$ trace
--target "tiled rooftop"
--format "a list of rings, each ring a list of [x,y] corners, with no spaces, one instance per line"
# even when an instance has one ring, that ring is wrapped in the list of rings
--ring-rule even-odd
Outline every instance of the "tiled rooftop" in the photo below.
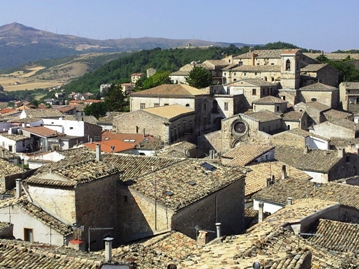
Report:
[[[351,90],[351,89],[355,90],[359,89],[359,82],[344,82],[344,84],[346,88],[347,89]]]
[[[288,101],[283,100],[280,98],[273,96],[267,96],[263,97],[254,101],[253,100],[253,104],[273,104],[284,103],[288,103]]]
[[[288,121],[298,121],[302,118],[303,114],[302,112],[292,111],[290,111],[283,114],[283,120]]]
[[[114,139],[110,139],[112,140],[106,140],[97,142],[87,143],[83,144],[84,146],[89,148],[90,149],[95,150],[98,143],[99,144],[100,144],[102,153],[103,152],[110,153],[114,152],[117,153],[122,152],[136,148],[135,147],[135,145],[131,143],[124,142],[120,140]]]
[[[329,64],[308,64],[308,65],[300,69],[301,72],[316,72],[321,69],[328,65]]]
[[[63,247],[57,247],[49,245],[36,243],[31,243],[22,241],[1,239],[0,242],[0,268],[33,268],[50,269],[54,268],[61,269],[99,269],[102,267],[104,258],[98,255],[92,254],[91,255],[83,252]]]
[[[359,187],[353,185],[337,183],[330,183],[316,184],[307,180],[300,180],[288,179],[286,180],[279,180],[269,187],[261,190],[254,195],[254,199],[270,201],[280,204],[285,205],[288,197],[292,197],[294,201],[298,199],[306,198],[319,199],[325,201],[333,201],[343,205],[359,209],[359,202],[357,198],[359,195]]]
[[[347,119],[352,116],[352,113],[347,112],[343,111],[335,110],[336,109],[331,109],[322,113],[328,118],[335,119]]]
[[[134,260],[138,269],[150,269],[167,268],[168,263],[178,264],[179,261],[196,251],[196,241],[178,232],[170,232],[145,240],[142,242],[116,248],[113,249],[113,259],[119,262],[126,263],[130,260]],[[101,255],[105,255],[102,251]]]
[[[6,176],[23,173],[22,172],[22,168],[1,158],[0,159],[0,178],[4,178]],[[4,187],[0,185],[0,193],[3,193],[4,189],[1,187]]]
[[[236,59],[240,59],[251,58],[251,54],[254,53],[256,56],[256,58],[280,58],[283,50],[281,49],[275,49],[271,50],[253,50],[253,51],[241,54],[234,57],[232,58]]]
[[[176,211],[198,200],[243,178],[244,180],[243,168],[235,167],[227,167],[217,164],[213,164],[200,160],[186,159],[163,169],[157,170],[153,173],[135,179],[136,183],[129,187],[141,193],[150,198],[154,199],[154,185],[156,181],[156,193],[157,201]],[[204,166],[214,167],[213,171],[206,168]]]
[[[263,111],[244,113],[246,114],[240,114],[244,117],[247,117],[259,122],[266,122],[281,119],[281,117],[272,112],[271,112],[267,110],[261,110]]]
[[[180,268],[196,269],[219,268],[253,268],[252,266],[255,261],[259,261],[264,268],[299,268],[311,251],[313,256],[312,261],[313,268],[340,268],[335,266],[343,261],[337,258],[328,251],[324,252],[313,248],[307,245],[305,240],[291,232],[280,227],[289,222],[297,222],[314,213],[337,204],[319,200],[309,200],[298,201],[291,206],[285,207],[267,218],[262,222],[249,229],[246,234],[229,236],[220,241],[216,241],[206,246],[189,256],[180,263]],[[314,266],[321,265],[317,267]]]
[[[196,88],[183,84],[163,84],[147,90],[139,91],[141,92],[136,92],[131,94],[132,97],[153,96],[164,96],[181,97],[185,96],[186,97],[193,97],[198,95],[202,95],[206,94],[202,91]]]
[[[312,244],[328,249],[329,251],[350,252],[358,254],[359,250],[359,224],[355,223],[348,223],[337,221],[324,219],[320,219],[316,226],[311,231],[312,234],[316,234],[318,236],[310,236],[307,240]]]
[[[325,111],[330,109],[330,107],[319,102],[315,101],[313,102],[309,102],[305,103],[307,107],[308,106],[312,108],[316,109],[320,111]]]
[[[350,59],[359,59],[359,54],[357,53],[353,53],[347,52],[349,53],[324,53],[324,57],[325,55],[328,59],[338,61],[346,59],[349,55]],[[316,59],[317,57],[322,55],[322,53],[306,53],[305,51],[304,55],[313,59]]]
[[[64,119],[67,120],[77,121],[81,121],[93,124],[97,124],[98,123],[98,119],[97,121],[96,117],[92,116],[81,116],[77,117],[73,115],[68,115],[64,116]]]
[[[251,85],[260,86],[267,86],[272,87],[276,85],[272,83],[261,79],[242,79],[240,80],[226,84],[229,86],[232,86],[237,87],[244,86],[241,84],[246,83],[247,83]]]
[[[281,70],[281,66],[279,65],[243,65],[235,67],[234,66],[231,70],[233,73],[234,71],[241,72],[280,72]]]
[[[27,212],[27,213],[53,229],[59,233],[64,236],[67,236],[73,233],[72,227],[67,225],[61,221],[57,219],[51,215],[47,213],[40,208],[25,200],[20,200],[17,204],[20,208]]]
[[[251,144],[241,144],[236,147],[232,149],[221,156],[224,158],[232,159],[232,160],[229,165],[234,165],[243,166],[248,165],[257,158],[269,151],[273,149],[274,147],[269,145]]]
[[[318,82],[313,84],[312,84],[299,88],[299,91],[331,91],[338,90],[338,88],[331,86]]]
[[[267,178],[272,178],[273,176],[275,181],[282,178],[282,168],[284,164],[286,167],[286,172],[288,179],[309,181],[312,177],[310,176],[300,170],[293,167],[289,165],[285,165],[283,162],[277,161],[270,162],[263,162],[254,164],[247,167],[251,170],[246,174],[245,183],[246,183],[245,190],[245,196],[251,195],[267,187]]]
[[[330,122],[335,125],[346,128],[351,130],[358,131],[359,129],[359,123],[356,123],[350,120],[346,119],[334,119],[336,120],[331,120]]]
[[[64,115],[58,110],[56,109],[27,109],[25,110],[26,116],[26,118],[58,118]]]
[[[195,110],[176,104],[172,105],[168,105],[164,106],[154,107],[143,109],[141,110],[143,111],[166,119],[169,120],[173,119],[181,115],[191,114],[195,114]]]
[[[53,130],[49,128],[42,126],[39,126],[35,127],[19,127],[24,131],[26,131],[34,134],[39,136],[48,137],[54,137],[63,135],[65,135],[61,133]]]
[[[336,150],[331,150],[325,151],[317,149],[312,149],[307,152],[309,153],[304,153],[304,149],[297,148],[288,146],[277,146],[275,150],[275,159],[279,160],[301,170],[308,171],[327,173],[340,159]]]
[[[77,162],[74,158],[70,158],[59,161],[56,165],[44,166],[40,169],[32,176],[25,181],[29,184],[51,185],[56,186],[75,186],[78,184],[89,182],[97,179],[113,175],[120,171],[114,166],[102,161],[97,161],[92,158],[92,160],[77,160]]]
[[[1,133],[0,135],[14,141],[19,141],[28,139],[30,138],[23,135],[19,134],[15,134]]]

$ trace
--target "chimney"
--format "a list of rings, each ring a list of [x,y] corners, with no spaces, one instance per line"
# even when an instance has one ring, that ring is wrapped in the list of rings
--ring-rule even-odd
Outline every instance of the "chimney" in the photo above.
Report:
[[[282,179],[288,178],[287,177],[286,165],[282,165]]]
[[[105,261],[107,262],[111,262],[112,260],[112,242],[114,238],[109,237],[105,237],[107,238],[104,238],[105,244]]]
[[[145,132],[145,128],[143,128],[143,134],[144,138],[146,134]]]
[[[17,180],[16,178],[16,198],[20,198],[21,196],[21,190],[22,192],[21,187],[21,183],[22,179],[18,178]]]
[[[197,241],[196,244],[197,242],[197,247],[201,247],[205,245],[207,243],[208,243],[207,231],[201,230],[198,231]]]
[[[101,145],[100,144],[96,144],[96,159],[97,161],[101,161]]]
[[[288,197],[287,200],[287,205],[292,205],[293,204],[293,200],[292,197]]]
[[[264,204],[263,202],[259,202],[258,207],[259,207],[258,214],[258,223],[262,222],[264,218],[264,214],[263,207],[264,209]]]
[[[216,228],[217,239],[218,238],[222,237],[221,236],[221,223],[217,222],[216,224],[215,222]]]
[[[343,147],[342,149],[338,149],[338,158],[343,158],[345,155],[345,150]]]
[[[271,178],[267,178],[266,181],[266,187],[269,187],[271,184]]]
[[[309,152],[309,147],[306,145],[304,148],[304,154],[310,153]]]

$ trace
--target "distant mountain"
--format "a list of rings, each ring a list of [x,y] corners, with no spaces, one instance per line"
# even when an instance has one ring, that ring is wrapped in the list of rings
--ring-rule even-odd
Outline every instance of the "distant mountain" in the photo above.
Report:
[[[0,27],[0,69],[21,65],[33,61],[48,58],[56,58],[91,52],[114,52],[135,51],[159,47],[163,49],[169,48],[190,46],[218,46],[225,47],[230,45],[230,43],[220,42],[212,42],[200,40],[178,39],[154,38],[149,37],[100,40],[86,38],[69,35],[62,35],[40,30],[17,23],[6,24]],[[242,43],[233,43],[239,47],[246,45]]]

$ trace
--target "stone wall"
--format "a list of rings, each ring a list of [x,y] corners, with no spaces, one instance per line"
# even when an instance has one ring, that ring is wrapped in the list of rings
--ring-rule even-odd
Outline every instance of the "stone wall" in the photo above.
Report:
[[[195,113],[186,114],[177,118],[170,122],[166,119],[143,111],[141,110],[132,112],[121,115],[114,120],[114,125],[117,132],[122,133],[144,133],[149,134],[161,139],[166,143],[171,143],[176,140],[184,136],[185,133],[196,133],[197,124],[195,120]]]
[[[228,235],[243,233],[244,225],[244,179],[242,179],[190,205],[182,209],[175,213],[172,219],[172,229],[179,231],[194,239],[196,238],[196,224],[202,229],[207,230],[216,231],[215,222],[221,222],[221,235]],[[215,233],[208,233],[208,236],[215,238]]]
[[[116,183],[119,179],[119,174],[113,174],[115,175],[92,181],[88,183],[78,185],[75,189],[76,197],[75,201],[76,207],[76,224],[84,226],[84,231],[81,238],[85,241],[88,241],[88,228],[115,228],[112,230],[107,230],[91,231],[91,249],[103,249],[103,238],[109,235],[114,236],[116,233],[117,226],[116,219]],[[115,237],[114,244],[118,243],[118,238]]]
[[[62,189],[58,188],[48,187],[39,186],[27,185],[27,190],[29,194],[33,201],[33,203],[41,208],[45,211],[54,216],[58,219],[66,223],[72,224],[77,222],[76,221],[75,196],[75,192],[73,188]]]
[[[173,214],[173,211],[158,202],[156,204],[154,200],[147,197],[123,184],[118,184],[117,198],[118,202],[117,207],[117,215],[118,231],[117,235],[120,243],[122,243],[151,236],[159,232],[167,230],[171,228],[171,218]]]
[[[332,108],[336,108],[339,104],[339,92],[338,90],[328,91],[323,91],[317,90],[319,91],[309,90],[299,90],[299,92],[298,96],[299,102],[305,102],[317,101]]]

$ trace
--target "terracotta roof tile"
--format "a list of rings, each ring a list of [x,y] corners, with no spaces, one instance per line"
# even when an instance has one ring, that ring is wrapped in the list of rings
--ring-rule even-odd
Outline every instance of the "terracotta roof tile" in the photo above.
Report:
[[[338,88],[331,86],[318,82],[313,84],[312,84],[299,88],[299,91],[331,91],[338,90]]]
[[[53,130],[49,128],[42,126],[38,126],[36,127],[20,127],[20,129],[26,132],[29,132],[33,134],[45,137],[55,137],[63,135],[65,135],[61,133]]]
[[[316,72],[325,67],[329,65],[327,64],[308,64],[308,65],[300,69],[301,72]]]
[[[58,118],[64,115],[59,111],[55,109],[27,109],[25,110],[26,116],[26,118]]]
[[[244,166],[248,165],[257,158],[269,151],[275,148],[274,147],[274,146],[267,145],[253,144],[241,144],[236,147],[232,149],[221,156],[224,158],[232,159],[232,160],[229,165],[235,165]]]
[[[274,176],[274,182],[282,178],[282,171],[283,165],[285,165],[286,173],[287,177],[295,180],[297,179],[302,180],[309,181],[312,177],[303,172],[302,171],[284,163],[279,161],[275,161],[271,162],[263,162],[255,164],[248,166],[250,170],[246,175],[245,184],[246,182],[245,193],[246,196],[251,195],[267,187],[267,179],[270,178],[272,179]]]
[[[142,110],[142,111],[155,115],[162,117],[166,119],[171,120],[181,115],[190,114],[195,114],[195,110],[180,105],[174,104],[175,105],[170,105],[164,106],[154,107],[143,109]]]
[[[164,168],[157,170],[153,173],[135,179],[136,183],[129,187],[141,193],[150,198],[154,199],[154,179],[156,179],[156,195],[157,201],[167,206],[175,211],[187,206],[200,199],[239,180],[244,179],[243,168],[229,167],[197,160],[187,159]],[[213,171],[209,169],[213,167]]]
[[[266,96],[264,97],[263,97],[252,102],[254,104],[275,104],[284,103],[288,103],[288,101],[283,100],[280,98],[273,96]]]
[[[136,92],[131,94],[132,97],[153,96],[163,96],[182,97],[184,96],[189,97],[193,97],[199,95],[206,95],[206,93],[196,88],[192,87],[188,85],[180,84],[163,84],[161,85],[147,90],[139,91],[141,92]]]
[[[322,151],[324,150],[315,149],[309,150],[308,153],[304,153],[304,149],[297,148],[288,146],[277,146],[275,150],[275,158],[296,168],[302,170],[307,171],[328,173],[328,172],[341,158],[338,157],[338,152],[334,150]]]
[[[281,117],[274,113],[267,110],[261,110],[263,111],[244,113],[246,114],[240,114],[245,118],[247,117],[259,122],[266,122],[281,119]]]

